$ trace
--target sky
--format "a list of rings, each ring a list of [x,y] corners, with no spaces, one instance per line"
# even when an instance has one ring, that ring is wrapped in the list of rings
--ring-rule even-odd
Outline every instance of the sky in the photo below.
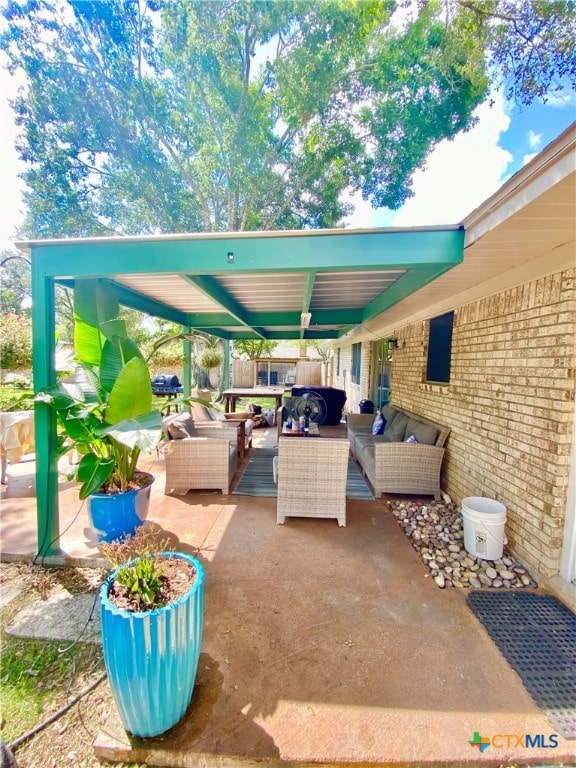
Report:
[[[572,91],[559,98],[550,98],[546,104],[535,103],[528,107],[521,107],[506,102],[501,94],[493,94],[493,105],[483,104],[475,111],[479,122],[470,130],[449,141],[442,141],[428,158],[425,168],[416,172],[413,181],[414,196],[398,211],[374,210],[361,199],[351,199],[357,210],[344,221],[349,228],[398,227],[457,224],[492,194],[511,176],[554,139],[576,119],[576,94]],[[15,148],[16,130],[8,101],[16,93],[17,83],[4,70],[0,70],[0,187],[2,194],[0,209],[0,249],[12,249],[11,241],[16,239],[16,230],[23,220],[22,183],[18,178],[20,167]]]
[[[466,133],[462,133],[450,141],[442,141],[428,157],[425,168],[416,172],[413,179],[414,196],[395,212],[381,209],[376,211],[362,201],[357,202],[355,214],[347,219],[347,226],[367,227],[394,226],[400,227],[457,224],[497,190],[509,178],[564,131],[576,118],[576,93],[568,92],[560,99],[549,99],[546,106],[539,102],[527,107],[519,107],[505,101],[501,93],[492,95],[493,105],[485,103],[476,109],[477,124]]]

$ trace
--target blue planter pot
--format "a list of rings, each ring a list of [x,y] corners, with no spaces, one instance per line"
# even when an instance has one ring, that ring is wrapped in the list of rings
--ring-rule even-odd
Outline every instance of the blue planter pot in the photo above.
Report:
[[[92,527],[96,534],[99,542],[109,542],[127,535],[132,535],[138,526],[142,525],[148,514],[151,490],[154,477],[149,475],[150,480],[149,484],[139,489],[123,493],[111,494],[96,493],[88,497],[88,514]]]
[[[167,731],[182,718],[191,700],[201,647],[203,624],[204,578],[202,565],[194,557],[180,553],[170,555],[187,561],[196,568],[197,577],[193,587],[182,598],[166,607],[147,612],[135,613],[117,609],[108,598],[108,582],[103,585],[100,592],[102,637],[105,664],[114,699],[124,726],[128,732],[140,737],[152,737]]]

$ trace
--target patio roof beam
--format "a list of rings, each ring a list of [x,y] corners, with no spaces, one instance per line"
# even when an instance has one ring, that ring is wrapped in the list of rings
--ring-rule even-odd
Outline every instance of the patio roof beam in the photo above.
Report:
[[[457,226],[452,227],[400,230],[370,230],[360,231],[344,230],[249,233],[204,233],[191,235],[132,238],[96,238],[22,242],[18,244],[25,249],[31,248],[36,256],[42,253],[47,276],[66,278],[71,275],[71,264],[76,277],[108,277],[124,273],[135,274],[162,274],[171,273],[207,275],[230,274],[241,272],[296,272],[304,270],[344,271],[380,268],[407,269],[435,264],[442,261],[458,264],[462,258],[463,230]],[[273,250],[273,264],[282,265],[280,269],[270,268]]]
[[[311,318],[309,311],[311,300],[316,278],[316,270],[309,270],[306,274],[305,282],[303,291],[300,330],[300,338],[304,339],[305,330],[309,327]],[[304,318],[306,318],[308,322],[304,323]]]
[[[300,312],[287,311],[277,312],[258,312],[250,312],[245,315],[249,327],[290,326],[299,326],[301,317]],[[323,310],[315,310],[313,314],[313,325],[334,325],[349,324],[353,325],[363,322],[362,309],[353,308],[354,309]],[[242,327],[247,325],[228,313],[187,313],[187,323],[198,329],[205,329],[218,326],[227,327]]]
[[[367,321],[388,309],[454,267],[454,263],[439,263],[418,269],[409,271],[364,308],[363,313],[363,322]],[[460,261],[463,259],[463,252]],[[462,241],[464,235],[462,231]]]
[[[261,329],[251,326],[245,310],[237,303],[235,299],[228,294],[216,280],[209,276],[205,275],[187,275],[186,280],[200,291],[206,296],[220,306],[243,325],[250,328],[260,338],[265,339],[266,336]]]

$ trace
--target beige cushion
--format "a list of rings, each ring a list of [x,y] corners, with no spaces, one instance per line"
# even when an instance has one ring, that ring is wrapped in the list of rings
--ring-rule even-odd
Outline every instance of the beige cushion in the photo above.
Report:
[[[189,413],[179,413],[168,419],[167,419],[165,423],[168,435],[172,439],[182,439],[191,436],[194,428],[194,421],[192,417]]]
[[[195,421],[200,422],[208,422],[212,420],[209,413],[208,409],[200,403],[192,402],[190,405],[192,415]]]

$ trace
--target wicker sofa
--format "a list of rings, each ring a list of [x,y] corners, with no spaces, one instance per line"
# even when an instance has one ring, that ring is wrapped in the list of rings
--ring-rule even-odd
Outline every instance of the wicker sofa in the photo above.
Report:
[[[375,419],[375,414],[349,414],[347,418],[347,431],[352,453],[372,486],[376,499],[384,493],[396,494],[433,495],[436,500],[441,499],[440,472],[445,449],[444,445],[450,430],[443,426],[425,419],[418,415],[385,405],[381,412],[385,421],[384,434],[372,435],[372,426]]]
[[[232,480],[238,466],[238,443],[237,428],[235,424],[229,425],[222,421],[205,427],[195,425],[189,413],[177,413],[165,417],[163,421],[164,439],[160,448],[165,457],[166,480],[165,485],[165,495],[172,493],[183,495],[192,489],[220,489],[223,494],[229,494]]]

